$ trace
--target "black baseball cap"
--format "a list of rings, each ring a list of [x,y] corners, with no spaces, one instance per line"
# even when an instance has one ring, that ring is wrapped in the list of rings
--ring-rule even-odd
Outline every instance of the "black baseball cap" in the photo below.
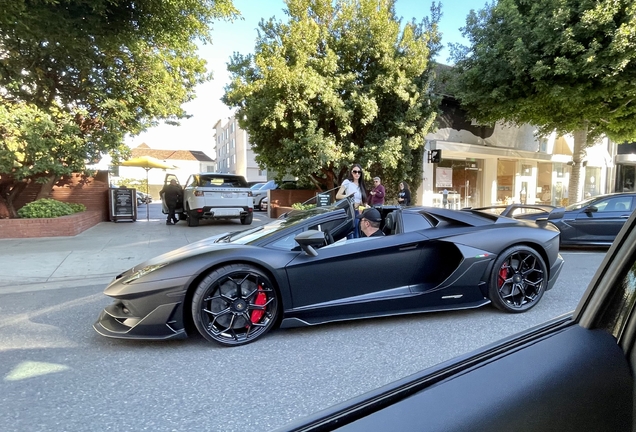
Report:
[[[358,219],[363,219],[363,218],[373,222],[381,222],[381,217],[380,213],[377,209],[373,208],[367,208],[369,209],[365,209],[362,213],[357,216]]]

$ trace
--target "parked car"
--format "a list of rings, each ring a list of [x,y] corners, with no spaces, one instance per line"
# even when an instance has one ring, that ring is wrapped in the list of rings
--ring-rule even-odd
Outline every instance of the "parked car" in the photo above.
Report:
[[[253,206],[255,210],[262,210],[261,206],[262,200],[268,196],[268,190],[277,189],[278,185],[274,180],[270,180],[262,185],[257,190],[253,190]]]
[[[148,194],[141,192],[137,189],[137,198],[138,206],[143,204],[147,204],[152,203],[152,197]]]
[[[557,227],[561,233],[560,241],[562,246],[610,246],[628,218],[629,218],[635,207],[636,193],[614,193],[591,197],[580,202],[565,207],[561,213],[561,217],[552,217],[550,223]],[[554,210],[554,206],[538,205],[513,205],[508,207],[502,206],[488,207],[492,209],[501,208],[502,215],[509,216],[522,220],[540,220],[545,219],[546,215]]]
[[[241,224],[250,225],[253,220],[253,209],[252,192],[243,176],[223,173],[206,173],[191,174],[183,188],[183,201],[176,211],[180,215],[180,219],[186,219],[189,227],[198,226],[201,219],[240,219]],[[164,185],[169,184],[171,180],[175,180],[179,184],[178,178],[173,174],[167,174],[164,181]],[[162,210],[165,215],[169,212],[162,198]]]
[[[343,432],[394,431],[462,432],[519,431],[528,432],[633,431],[636,424],[633,401],[636,364],[636,225],[636,215],[632,214],[620,231],[588,286],[575,311],[498,342],[427,369],[281,427],[278,432],[300,431],[311,432],[337,430]],[[333,391],[338,391],[339,383],[336,376],[333,380]]]
[[[263,207],[263,202],[268,196],[268,191],[281,188],[296,188],[296,181],[290,180],[284,181],[280,184],[274,180],[270,180],[264,184],[256,190],[253,190],[253,194],[254,210],[267,210],[267,206]]]
[[[102,312],[93,328],[103,336],[136,339],[159,339],[180,338],[195,329],[207,340],[229,346],[242,345],[259,339],[275,326],[292,327],[322,324],[335,321],[480,307],[489,304],[509,313],[525,312],[535,306],[558,278],[563,262],[558,250],[559,232],[552,227],[538,228],[535,224],[475,211],[460,211],[440,208],[385,206],[377,208],[381,215],[381,228],[386,236],[348,239],[354,228],[355,213],[352,199],[344,199],[332,206],[293,211],[262,226],[208,238],[147,261],[119,275],[104,291],[116,300]],[[186,323],[193,323],[195,328],[186,329]]]
[[[266,184],[263,182],[254,183],[252,182],[248,182],[249,186],[252,191],[256,191],[262,187],[262,186]]]
[[[260,208],[261,210],[266,212],[268,210],[269,204],[269,199],[267,196],[263,198],[260,203]]]

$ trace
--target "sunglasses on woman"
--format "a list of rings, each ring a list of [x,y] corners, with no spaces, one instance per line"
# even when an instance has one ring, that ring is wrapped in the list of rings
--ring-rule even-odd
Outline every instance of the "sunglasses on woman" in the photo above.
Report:
[[[357,170],[353,170],[352,173],[355,174],[361,174],[361,171]]]

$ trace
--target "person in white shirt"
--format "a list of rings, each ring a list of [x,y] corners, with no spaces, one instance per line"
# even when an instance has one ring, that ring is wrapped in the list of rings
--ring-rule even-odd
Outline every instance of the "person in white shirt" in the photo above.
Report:
[[[340,188],[336,194],[336,199],[340,200],[353,195],[355,212],[356,217],[359,213],[359,207],[366,202],[367,198],[366,190],[364,182],[364,174],[360,164],[354,164],[350,172],[351,173],[349,178],[344,180]],[[355,224],[354,237],[357,236],[358,231],[359,219],[355,218]]]

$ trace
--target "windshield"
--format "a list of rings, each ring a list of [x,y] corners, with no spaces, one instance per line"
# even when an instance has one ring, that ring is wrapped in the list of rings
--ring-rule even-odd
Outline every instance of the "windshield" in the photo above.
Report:
[[[218,243],[225,243],[248,244],[263,238],[267,237],[284,229],[298,225],[304,221],[315,215],[332,211],[333,207],[323,207],[304,211],[299,210],[291,212],[287,218],[283,219],[277,219],[263,225],[249,229],[231,233],[217,240]]]

